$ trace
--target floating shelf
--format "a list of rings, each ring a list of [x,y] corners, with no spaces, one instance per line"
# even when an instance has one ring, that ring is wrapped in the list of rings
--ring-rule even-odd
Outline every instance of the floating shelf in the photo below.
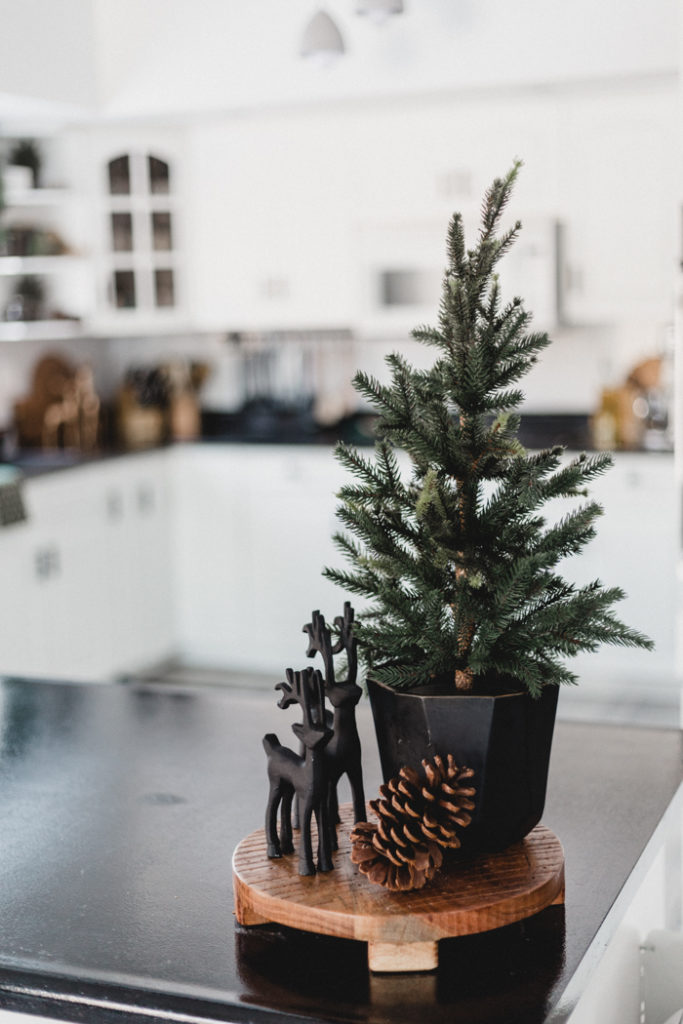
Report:
[[[9,276],[50,274],[66,270],[73,270],[83,262],[80,258],[69,254],[49,256],[8,256],[0,257],[0,276]]]
[[[57,340],[80,337],[85,335],[81,321],[62,319],[53,320],[27,321],[0,322],[0,342],[16,342],[36,340]]]
[[[61,188],[11,189],[5,191],[5,204],[6,208],[19,207],[44,207],[57,206],[74,199],[73,193],[69,189]]]

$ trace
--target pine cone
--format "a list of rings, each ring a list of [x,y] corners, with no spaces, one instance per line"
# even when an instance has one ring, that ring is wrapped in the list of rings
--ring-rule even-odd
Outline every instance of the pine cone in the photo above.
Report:
[[[471,769],[459,767],[449,754],[446,765],[438,755],[431,761],[423,760],[424,779],[410,767],[403,767],[398,776],[380,788],[381,799],[369,802],[378,819],[378,824],[358,823],[351,834],[351,859],[371,881],[395,890],[420,888],[435,875],[443,860],[442,848],[456,848],[461,845],[457,830],[470,824],[475,790],[469,783],[474,773]]]
[[[456,764],[453,755],[448,754],[446,765],[440,756],[435,756],[432,763],[424,759],[422,763],[425,773],[426,783],[421,785],[420,792],[424,802],[421,825],[423,833],[426,837],[448,848],[458,848],[461,844],[457,832],[471,823],[472,817],[470,813],[475,807],[473,798],[476,792],[470,781],[474,774],[473,770]],[[421,784],[418,774],[412,771],[414,787]]]
[[[361,821],[356,825],[351,834],[351,860],[358,865],[360,870],[370,881],[395,891],[421,889],[434,875],[442,862],[442,851],[436,843],[430,843],[414,845],[401,834],[401,829],[391,829],[388,836],[382,826]]]

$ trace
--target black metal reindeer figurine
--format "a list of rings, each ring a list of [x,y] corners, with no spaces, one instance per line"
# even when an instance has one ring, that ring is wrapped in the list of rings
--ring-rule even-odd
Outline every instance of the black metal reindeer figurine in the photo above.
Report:
[[[324,872],[332,870],[330,824],[328,818],[327,801],[328,791],[324,748],[333,735],[325,721],[322,673],[309,667],[301,671],[286,670],[287,682],[278,683],[276,687],[284,692],[277,706],[285,708],[297,702],[303,708],[303,723],[294,723],[291,727],[303,746],[301,755],[280,744],[276,734],[267,734],[262,741],[268,757],[268,775],[270,783],[265,825],[268,858],[278,858],[293,851],[291,815],[292,798],[296,794],[300,815],[301,832],[299,843],[299,875],[313,875],[316,871],[312,853],[311,822],[314,814],[318,831],[318,870]],[[277,813],[280,805],[280,837],[277,832]]]
[[[345,602],[343,615],[333,620],[339,631],[339,638],[334,645],[323,615],[317,610],[312,613],[312,621],[302,628],[309,636],[308,656],[313,658],[318,651],[322,656],[325,671],[324,693],[335,711],[326,714],[326,724],[333,729],[333,736],[324,749],[328,788],[328,807],[332,848],[337,849],[335,824],[339,821],[337,785],[342,775],[347,774],[351,788],[355,822],[366,820],[366,809],[362,775],[361,746],[356,724],[355,709],[362,694],[361,688],[356,684],[357,670],[357,642],[353,634],[354,611],[349,602]],[[347,655],[347,675],[345,680],[335,681],[334,656],[343,650]]]

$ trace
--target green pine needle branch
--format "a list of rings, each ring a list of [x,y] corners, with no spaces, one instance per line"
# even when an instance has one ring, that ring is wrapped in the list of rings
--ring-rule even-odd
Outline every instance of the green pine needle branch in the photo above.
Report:
[[[587,497],[589,484],[612,465],[609,454],[583,455],[565,462],[560,446],[529,454],[518,441],[522,395],[517,385],[550,342],[547,335],[529,330],[531,319],[519,297],[503,305],[496,266],[515,241],[522,225],[499,230],[521,164],[517,161],[505,177],[494,181],[485,196],[476,246],[467,250],[461,215],[454,214],[448,229],[447,258],[437,327],[419,325],[412,336],[436,350],[435,361],[429,370],[417,370],[398,352],[387,357],[388,384],[360,371],[354,379],[355,388],[376,409],[378,438],[372,458],[345,443],[337,446],[336,457],[353,478],[339,492],[338,517],[343,528],[333,539],[350,567],[324,569],[324,576],[363,600],[363,611],[357,629],[360,656],[372,676],[396,688],[412,688],[438,679],[462,690],[483,691],[503,684],[526,689],[536,697],[545,686],[576,682],[565,661],[581,651],[593,651],[605,643],[651,649],[651,640],[623,624],[611,610],[624,593],[594,581],[580,588],[564,580],[556,570],[561,559],[578,554],[594,535],[601,508],[593,501],[581,503],[551,525],[542,513],[549,500]],[[397,451],[409,456],[410,474],[402,474]]]

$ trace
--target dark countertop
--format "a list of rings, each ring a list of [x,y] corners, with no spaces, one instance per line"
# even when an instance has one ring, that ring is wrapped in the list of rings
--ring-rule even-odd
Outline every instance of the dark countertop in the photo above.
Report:
[[[260,737],[274,729],[284,741],[291,718],[278,709],[271,692],[122,684],[93,685],[6,680],[0,682],[0,805],[2,809],[3,878],[0,887],[0,1006],[74,1021],[213,1020],[244,1022],[323,1021],[386,1024],[463,1021],[469,1024],[538,1024],[549,1019],[682,780],[681,735],[678,731],[558,723],[544,820],[561,838],[566,852],[566,906],[550,907],[529,920],[484,935],[442,942],[439,971],[421,975],[367,975],[365,945],[268,926],[237,928],[232,914],[231,852],[242,837],[261,825],[266,795],[265,761]],[[367,707],[360,708],[367,794],[376,793],[379,774]]]
[[[205,434],[194,443],[213,445],[239,446],[330,447],[340,440],[359,446],[370,446],[373,442],[370,423],[355,424],[342,430],[330,429],[303,433],[293,432],[253,434],[240,430],[219,430]],[[174,441],[151,448],[131,450],[116,448],[105,448],[88,455],[72,450],[38,451],[22,451],[3,465],[17,470],[22,478],[31,478],[122,457],[140,455],[174,446]],[[585,436],[580,428],[568,431],[559,426],[555,427],[546,423],[542,426],[530,422],[520,433],[521,442],[530,450],[537,450],[557,444],[563,445],[569,452],[592,451],[590,443],[584,443]],[[669,448],[645,449],[617,449],[616,456],[622,453],[637,454],[652,457],[673,454]]]
[[[278,409],[266,402],[255,402],[238,413],[225,413],[204,411],[202,415],[202,440],[234,441],[243,443],[332,444],[339,440],[361,446],[374,444],[374,424],[377,417],[370,413],[357,413],[344,418],[334,425],[322,426],[316,424],[310,410],[290,411]],[[530,448],[541,448],[559,444],[575,449],[589,449],[592,444],[589,415],[561,413],[529,413],[522,415],[519,437],[522,444]]]
[[[310,409],[292,410],[279,409],[267,402],[253,402],[240,412],[232,413],[202,411],[200,443],[217,444],[331,447],[339,441],[363,447],[374,444],[374,425],[376,417],[371,414],[355,413],[330,426],[316,425]],[[560,445],[571,451],[592,451],[593,447],[589,415],[581,413],[522,413],[519,435],[520,442],[528,449],[535,450]],[[5,459],[8,464],[19,469],[24,476],[31,477],[137,452],[119,448],[114,444],[105,444],[100,451],[85,455],[76,450],[22,450]],[[671,454],[672,448],[662,446],[621,450],[649,454]],[[173,441],[156,447],[170,447]]]

